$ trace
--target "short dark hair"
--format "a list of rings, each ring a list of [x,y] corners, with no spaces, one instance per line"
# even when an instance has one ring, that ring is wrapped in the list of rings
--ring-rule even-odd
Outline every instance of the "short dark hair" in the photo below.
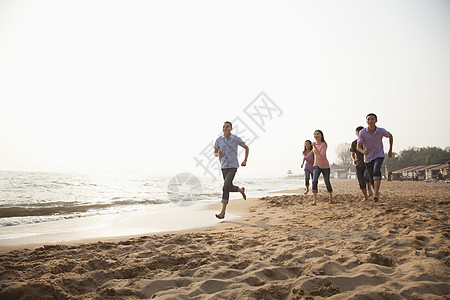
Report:
[[[377,115],[373,113],[369,113],[366,117],[366,118],[370,116],[374,116],[377,121]]]
[[[358,126],[356,129],[357,133],[358,132],[364,128],[363,126]]]
[[[228,123],[232,129],[232,123],[228,121],[223,122],[226,123]]]

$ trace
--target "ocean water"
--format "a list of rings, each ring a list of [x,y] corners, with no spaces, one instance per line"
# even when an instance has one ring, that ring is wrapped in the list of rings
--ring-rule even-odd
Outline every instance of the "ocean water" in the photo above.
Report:
[[[28,172],[2,172],[0,174],[0,243],[2,238],[14,238],[14,227],[20,227],[20,235],[34,234],[32,230],[40,230],[35,224],[55,224],[63,220],[75,219],[80,220],[95,216],[112,216],[120,214],[147,213],[157,215],[159,211],[179,208],[201,203],[220,202],[223,181],[219,180],[214,181],[208,178],[198,178],[191,174],[185,173],[170,177],[155,177],[131,175],[50,173]],[[283,178],[236,178],[234,183],[239,186],[246,186],[247,197],[261,197],[278,190],[289,189],[295,189],[303,186],[303,180],[298,178]],[[231,199],[240,198],[240,193],[231,193]]]

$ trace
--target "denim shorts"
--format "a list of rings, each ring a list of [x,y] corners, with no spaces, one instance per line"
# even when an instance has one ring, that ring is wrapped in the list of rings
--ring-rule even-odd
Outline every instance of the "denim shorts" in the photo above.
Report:
[[[383,157],[379,157],[366,164],[366,168],[372,181],[373,180],[381,180],[381,169],[383,162],[384,158]]]
[[[330,179],[330,168],[322,169],[317,166],[312,167],[314,171],[313,175],[312,190],[313,193],[317,193],[318,191],[318,180],[321,172],[323,175],[323,177],[326,185],[327,191],[331,193],[333,191],[331,186]]]

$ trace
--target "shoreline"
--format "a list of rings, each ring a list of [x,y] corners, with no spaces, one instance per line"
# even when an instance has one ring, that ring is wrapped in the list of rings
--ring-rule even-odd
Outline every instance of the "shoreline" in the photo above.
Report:
[[[109,215],[98,215],[86,217],[66,219],[41,223],[20,225],[4,228],[4,230],[12,229],[18,234],[23,230],[24,236],[0,239],[0,253],[15,250],[34,248],[50,244],[71,245],[104,241],[115,242],[144,235],[159,234],[178,232],[186,232],[203,228],[218,226],[229,221],[243,219],[248,213],[249,205],[253,205],[258,198],[248,198],[246,202],[241,197],[230,198],[230,204],[227,209],[227,219],[219,220],[213,215],[220,211],[221,204],[219,199],[215,202],[197,203],[187,206],[165,208],[159,211],[151,210],[143,212],[135,211]],[[28,234],[30,227],[34,227],[35,231],[46,232],[41,234]],[[266,195],[280,194],[290,190],[270,191]],[[72,228],[81,228],[76,230]]]
[[[220,228],[231,222],[235,222],[246,217],[249,206],[254,205],[258,198],[247,198],[247,200],[239,199],[231,199],[227,211],[226,219],[220,220],[216,218],[214,214],[219,212],[221,204],[220,201],[213,203],[198,203],[190,206],[175,208],[171,208],[159,213],[151,212],[130,212],[126,214],[122,214],[101,216],[96,216],[58,221],[58,225],[55,229],[55,223],[50,222],[37,224],[37,226],[48,228],[52,228],[53,233],[34,235],[0,240],[0,254],[14,250],[30,249],[55,244],[68,246],[107,241],[108,242],[117,242],[146,235],[154,235],[189,232],[211,227],[216,227]],[[67,222],[74,226],[81,223],[86,228],[78,232],[58,232],[58,227],[62,228],[67,227]],[[103,228],[91,228],[100,222],[105,222],[110,225]],[[140,227],[137,231],[129,228],[135,228]],[[127,229],[120,233],[122,227]],[[125,233],[133,230],[136,233]]]
[[[380,202],[362,201],[356,180],[332,180],[336,204],[328,204],[326,190],[319,186],[319,203],[314,207],[310,205],[311,195],[283,195],[232,201],[227,212],[241,214],[240,219],[220,220],[215,226],[172,232],[167,232],[80,244],[49,245],[34,249],[22,249],[0,254],[0,277],[3,283],[0,289],[0,298],[20,299],[33,294],[52,297],[84,299],[118,298],[199,299],[307,299],[397,299],[401,298],[444,299],[450,297],[450,224],[450,185],[416,182],[382,182]],[[212,203],[213,208],[217,213],[220,203]]]
[[[53,222],[49,222],[34,224],[19,225],[15,228],[16,234],[20,234],[20,229],[29,230],[31,225],[35,227],[34,231],[41,230],[47,233],[27,235],[20,237],[7,238],[0,240],[0,253],[12,250],[30,248],[51,244],[69,245],[87,243],[107,240],[108,241],[118,241],[139,236],[199,229],[198,228],[214,226],[219,221],[214,216],[214,212],[212,203],[198,203],[191,206],[166,208],[161,211],[149,211],[141,212],[137,211],[108,215],[101,215],[79,218],[66,219]],[[231,210],[230,219],[235,219],[240,217]]]

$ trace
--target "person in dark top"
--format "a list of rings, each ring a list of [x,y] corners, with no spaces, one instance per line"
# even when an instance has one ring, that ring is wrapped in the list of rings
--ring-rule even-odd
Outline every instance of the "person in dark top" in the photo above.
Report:
[[[364,196],[364,198],[362,201],[368,200],[368,196],[372,196],[373,194],[372,190],[373,182],[371,183],[364,161],[364,154],[357,150],[357,139],[352,142],[350,150],[352,159],[356,167],[356,173],[360,188]],[[360,126],[356,128],[356,135],[359,136],[359,132],[365,127]]]

